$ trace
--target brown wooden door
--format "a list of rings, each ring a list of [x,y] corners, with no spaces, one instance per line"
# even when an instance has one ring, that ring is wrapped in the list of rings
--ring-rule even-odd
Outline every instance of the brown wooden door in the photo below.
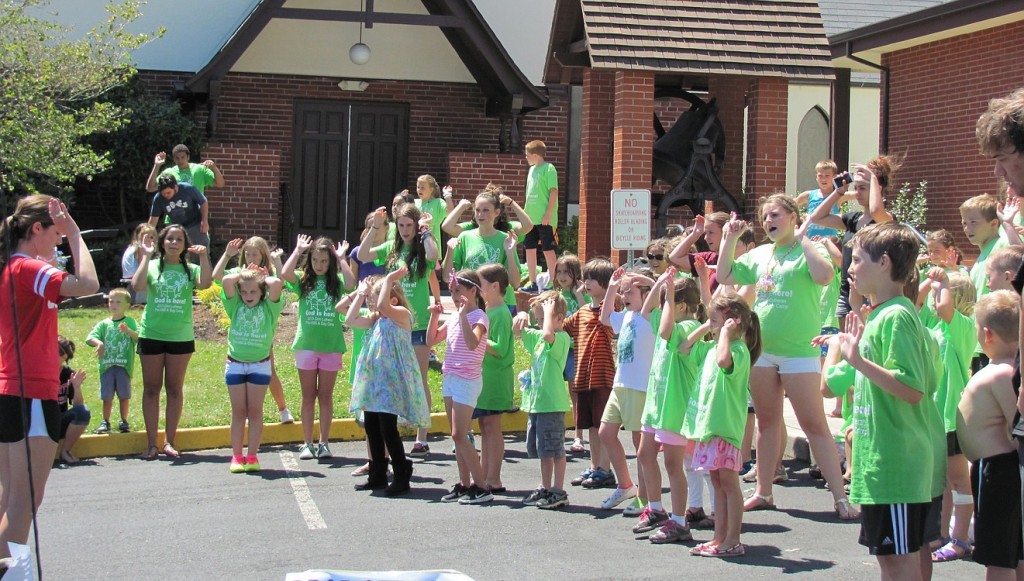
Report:
[[[391,196],[405,187],[407,167],[408,109],[406,105],[305,101],[296,102],[293,178],[290,190],[292,234],[326,235],[336,240],[346,239],[355,244],[361,231],[364,216],[378,206],[390,207]]]

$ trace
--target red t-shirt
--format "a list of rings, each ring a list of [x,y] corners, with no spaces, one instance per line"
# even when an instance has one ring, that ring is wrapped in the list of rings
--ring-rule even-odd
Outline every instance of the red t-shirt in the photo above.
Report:
[[[57,340],[57,304],[60,299],[60,287],[67,274],[45,262],[22,254],[15,254],[0,274],[0,311],[0,395],[21,395],[19,377],[24,383],[24,396],[33,399],[57,400],[60,369]],[[19,335],[15,342],[12,310],[17,311]],[[13,309],[9,303],[12,280],[14,284],[15,305]],[[20,344],[21,358],[20,367],[17,355],[16,344]]]
[[[584,391],[594,389],[613,389],[616,368],[615,365],[614,334],[611,328],[600,321],[601,302],[596,308],[592,305],[583,305],[563,323],[563,330],[573,338],[576,361],[576,373],[573,385],[574,391]]]

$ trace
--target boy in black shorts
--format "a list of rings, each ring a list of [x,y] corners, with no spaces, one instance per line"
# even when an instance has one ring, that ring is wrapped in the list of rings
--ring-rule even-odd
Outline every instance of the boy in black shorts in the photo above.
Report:
[[[537,279],[537,252],[538,248],[543,252],[549,275],[549,284],[553,281],[555,272],[557,243],[555,232],[558,215],[558,196],[557,171],[553,165],[545,161],[546,147],[543,142],[535,140],[528,143],[525,147],[525,156],[530,165],[527,178],[524,210],[534,225],[523,241],[530,283],[519,290],[526,292],[538,292]]]
[[[974,561],[986,566],[989,578],[1020,578],[1024,573],[1024,541],[1021,528],[1020,474],[1016,449],[1010,438],[1010,431],[1016,410],[1016,397],[1012,383],[1015,359],[1018,347],[1019,296],[1011,291],[1001,290],[986,295],[979,300],[975,308],[976,323],[980,343],[990,362],[972,377],[965,388],[958,408],[957,435],[966,458],[972,462],[971,479],[975,508],[975,538]]]

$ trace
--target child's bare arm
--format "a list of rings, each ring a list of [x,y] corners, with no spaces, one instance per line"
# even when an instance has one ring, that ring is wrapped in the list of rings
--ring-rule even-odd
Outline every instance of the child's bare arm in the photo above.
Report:
[[[620,267],[613,274],[609,282],[601,309],[600,320],[603,325],[611,327],[611,315],[614,310],[614,299],[616,295],[616,291],[624,274],[624,269]]]
[[[710,331],[710,322],[706,322],[699,327],[699,328],[695,330],[688,336],[686,340],[679,345],[679,350],[681,354],[688,355],[696,343]]]

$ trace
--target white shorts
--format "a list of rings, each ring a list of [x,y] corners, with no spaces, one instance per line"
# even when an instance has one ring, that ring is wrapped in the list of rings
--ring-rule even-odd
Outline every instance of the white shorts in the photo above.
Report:
[[[775,368],[780,375],[808,373],[821,373],[821,363],[818,356],[808,357],[785,357],[766,353],[762,353],[753,367],[766,368]]]
[[[482,377],[474,379],[466,379],[449,374],[443,376],[442,387],[442,396],[446,398],[450,397],[454,402],[475,408],[479,397],[482,391],[483,384]]]

